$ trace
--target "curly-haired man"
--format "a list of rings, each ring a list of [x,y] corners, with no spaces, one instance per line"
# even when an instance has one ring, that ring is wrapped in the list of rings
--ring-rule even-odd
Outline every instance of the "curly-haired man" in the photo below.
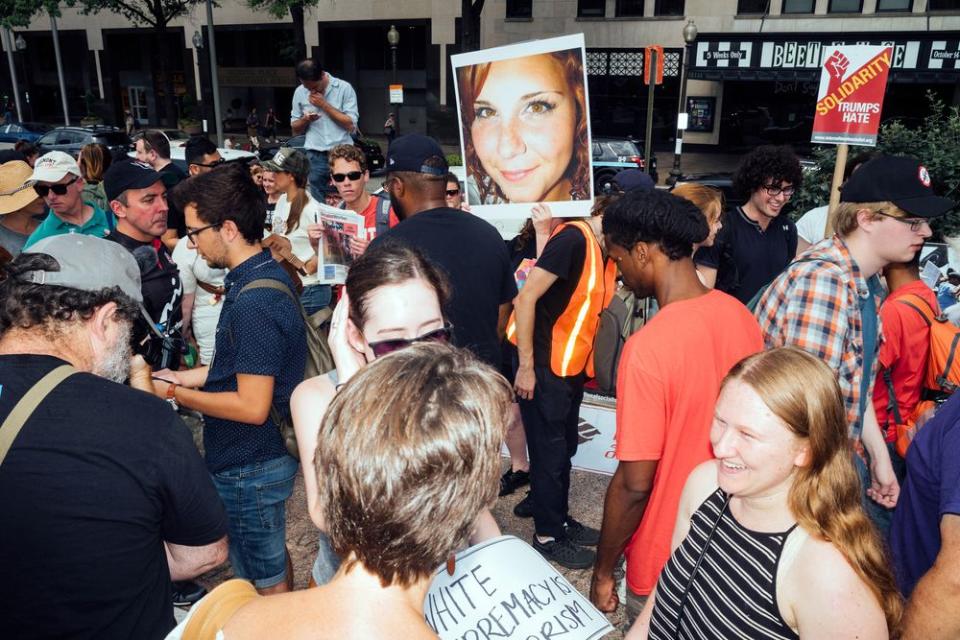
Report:
[[[795,257],[798,242],[796,225],[789,219],[780,215],[793,194],[800,186],[802,178],[799,161],[789,147],[760,146],[743,159],[734,177],[733,186],[735,191],[748,197],[746,203],[727,214],[713,246],[700,248],[693,258],[706,284],[728,293],[746,303],[766,284],[770,282]]]

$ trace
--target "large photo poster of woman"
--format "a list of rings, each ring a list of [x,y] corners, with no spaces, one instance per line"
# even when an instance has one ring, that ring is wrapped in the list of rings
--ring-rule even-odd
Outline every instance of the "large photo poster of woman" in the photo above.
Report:
[[[553,215],[563,217],[587,216],[592,205],[593,193],[590,122],[585,67],[586,54],[583,33],[494,48],[452,56],[460,126],[461,149],[466,173],[467,199],[473,213],[488,218],[528,218],[532,204],[549,201]]]

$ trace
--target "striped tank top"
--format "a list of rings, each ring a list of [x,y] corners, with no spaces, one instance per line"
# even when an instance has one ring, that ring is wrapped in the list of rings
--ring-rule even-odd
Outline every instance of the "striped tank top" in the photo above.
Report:
[[[735,520],[727,507],[725,494],[719,488],[693,513],[689,533],[667,562],[658,580],[649,634],[650,640],[688,639],[693,640],[738,638],[772,640],[800,638],[781,617],[776,599],[776,575],[785,543],[797,525],[782,533],[761,533],[747,530]],[[692,571],[703,553],[684,603],[684,595]]]

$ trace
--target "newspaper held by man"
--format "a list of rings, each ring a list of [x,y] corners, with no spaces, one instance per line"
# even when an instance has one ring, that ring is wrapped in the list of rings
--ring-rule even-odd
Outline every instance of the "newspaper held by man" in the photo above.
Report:
[[[322,236],[318,248],[318,261],[317,272],[319,282],[327,284],[341,284],[345,282],[347,271],[354,258],[350,248],[350,238],[365,239],[364,217],[351,211],[320,204],[313,224],[319,225]]]

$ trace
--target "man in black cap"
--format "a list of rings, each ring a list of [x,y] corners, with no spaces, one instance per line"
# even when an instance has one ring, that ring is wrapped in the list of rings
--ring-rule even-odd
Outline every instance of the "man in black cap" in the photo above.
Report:
[[[442,267],[450,278],[452,297],[447,309],[449,321],[453,324],[453,341],[456,346],[468,348],[492,366],[498,366],[501,358],[500,344],[512,301],[517,291],[505,243],[495,228],[482,219],[447,206],[445,189],[448,167],[439,144],[433,139],[419,134],[410,134],[396,138],[388,150],[384,188],[389,195],[395,212],[401,223],[375,239],[374,245],[386,239],[398,240],[423,251],[429,258]]]
[[[775,278],[761,298],[755,311],[768,349],[788,345],[799,347],[824,360],[837,374],[847,413],[848,434],[858,455],[854,455],[864,488],[877,505],[867,501],[867,513],[883,531],[889,523],[890,511],[896,504],[900,490],[870,397],[875,379],[879,338],[878,313],[881,291],[877,275],[887,264],[911,261],[931,234],[930,219],[946,213],[955,206],[951,200],[934,195],[928,170],[913,157],[879,156],[862,165],[843,186],[835,221],[836,235],[807,252]]]
[[[133,335],[135,353],[141,354],[154,369],[167,368],[178,369],[183,342],[180,332],[182,321],[182,286],[178,270],[161,238],[167,228],[167,191],[161,175],[146,163],[131,161],[113,164],[104,176],[104,187],[111,209],[117,218],[117,227],[106,238],[120,244],[133,254],[141,270],[143,305],[150,321],[143,319],[135,324]]]

